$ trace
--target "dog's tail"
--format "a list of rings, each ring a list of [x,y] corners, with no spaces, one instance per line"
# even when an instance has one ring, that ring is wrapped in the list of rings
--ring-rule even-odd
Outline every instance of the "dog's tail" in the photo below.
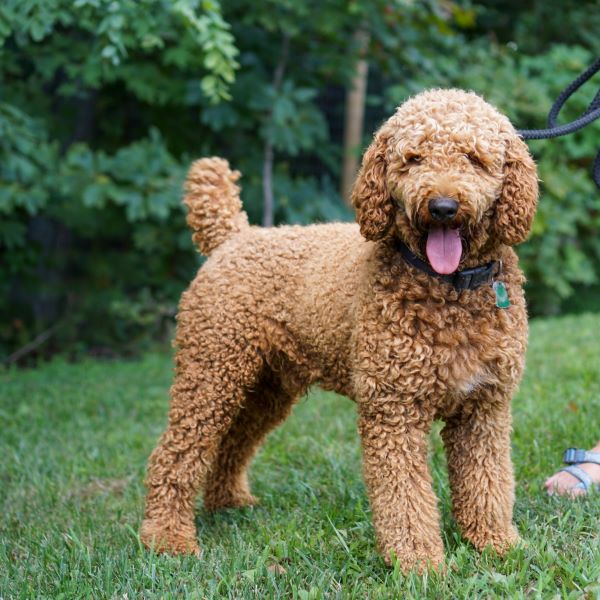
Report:
[[[216,248],[232,236],[248,226],[247,214],[242,210],[240,195],[240,189],[236,182],[240,176],[240,172],[231,170],[227,161],[217,157],[199,159],[193,163],[189,170],[185,185],[184,204],[188,207],[187,222],[193,232],[192,238],[202,254],[208,255]]]

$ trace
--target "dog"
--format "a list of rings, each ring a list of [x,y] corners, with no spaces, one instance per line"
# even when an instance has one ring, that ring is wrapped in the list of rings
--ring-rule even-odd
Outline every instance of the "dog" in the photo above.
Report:
[[[195,495],[202,489],[207,510],[254,505],[247,474],[250,461],[268,433],[288,416],[295,402],[313,382],[347,396],[357,403],[364,473],[379,550],[389,564],[394,554],[404,572],[441,567],[444,559],[437,504],[428,467],[428,436],[434,419],[442,419],[454,515],[464,537],[479,550],[489,546],[502,554],[520,539],[512,520],[514,481],[510,455],[511,400],[523,373],[528,330],[522,275],[513,246],[526,240],[539,197],[536,164],[508,119],[473,92],[439,89],[426,91],[406,101],[377,132],[365,155],[351,195],[358,222],[264,228],[250,226],[240,204],[238,174],[221,158],[202,159],[192,164],[186,184],[187,219],[199,250],[208,258],[181,299],[177,320],[176,367],[167,428],[150,458],[146,483],[148,492],[140,539],[148,546],[170,553],[200,553],[194,520]]]

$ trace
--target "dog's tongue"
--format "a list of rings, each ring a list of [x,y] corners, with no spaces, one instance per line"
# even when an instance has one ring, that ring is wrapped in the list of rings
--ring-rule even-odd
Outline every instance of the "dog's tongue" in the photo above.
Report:
[[[452,274],[458,267],[462,253],[462,244],[460,238],[458,229],[443,228],[431,229],[427,237],[426,250],[428,259],[433,269],[440,274]]]

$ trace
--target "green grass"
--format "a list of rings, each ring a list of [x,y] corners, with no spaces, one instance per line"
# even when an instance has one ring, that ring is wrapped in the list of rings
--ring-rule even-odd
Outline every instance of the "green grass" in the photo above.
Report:
[[[518,486],[515,519],[528,546],[513,550],[505,560],[486,552],[481,556],[462,540],[451,520],[443,454],[437,432],[432,439],[432,466],[442,514],[448,568],[445,575],[402,576],[397,569],[387,569],[376,553],[369,509],[362,478],[354,405],[345,399],[316,390],[298,404],[289,421],[271,436],[255,462],[251,474],[254,491],[262,500],[260,507],[209,515],[199,508],[198,524],[203,550],[202,559],[158,557],[140,548],[136,533],[142,516],[144,463],[165,423],[172,363],[167,355],[150,355],[137,362],[87,361],[73,365],[57,360],[37,370],[0,373],[0,598],[152,598],[156,597],[307,598],[600,598],[600,496],[574,501],[546,497],[541,488],[544,479],[559,466],[562,450],[569,445],[591,446],[600,436],[600,314],[533,322],[526,378],[514,403],[514,456]]]

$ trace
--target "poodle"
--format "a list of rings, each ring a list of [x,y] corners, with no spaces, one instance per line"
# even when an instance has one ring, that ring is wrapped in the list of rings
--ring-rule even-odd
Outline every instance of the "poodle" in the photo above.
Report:
[[[149,460],[145,514],[141,529],[142,542],[160,552],[200,554],[194,519],[195,496],[201,488],[207,510],[255,505],[248,481],[248,465],[268,433],[289,415],[294,404],[313,382],[356,401],[364,474],[379,549],[389,565],[395,554],[404,572],[441,567],[444,558],[438,510],[428,465],[428,435],[435,419],[442,419],[454,516],[465,538],[480,550],[489,546],[501,554],[520,539],[512,520],[514,484],[510,453],[511,417],[510,404],[523,372],[528,330],[522,275],[512,246],[526,240],[537,205],[538,183],[535,162],[508,119],[474,92],[436,89],[408,99],[376,133],[366,152],[351,195],[357,222],[263,228],[250,226],[239,199],[238,174],[221,158],[200,159],[191,166],[186,184],[187,219],[199,250],[209,257],[181,299],[177,321],[175,370],[168,425]]]

